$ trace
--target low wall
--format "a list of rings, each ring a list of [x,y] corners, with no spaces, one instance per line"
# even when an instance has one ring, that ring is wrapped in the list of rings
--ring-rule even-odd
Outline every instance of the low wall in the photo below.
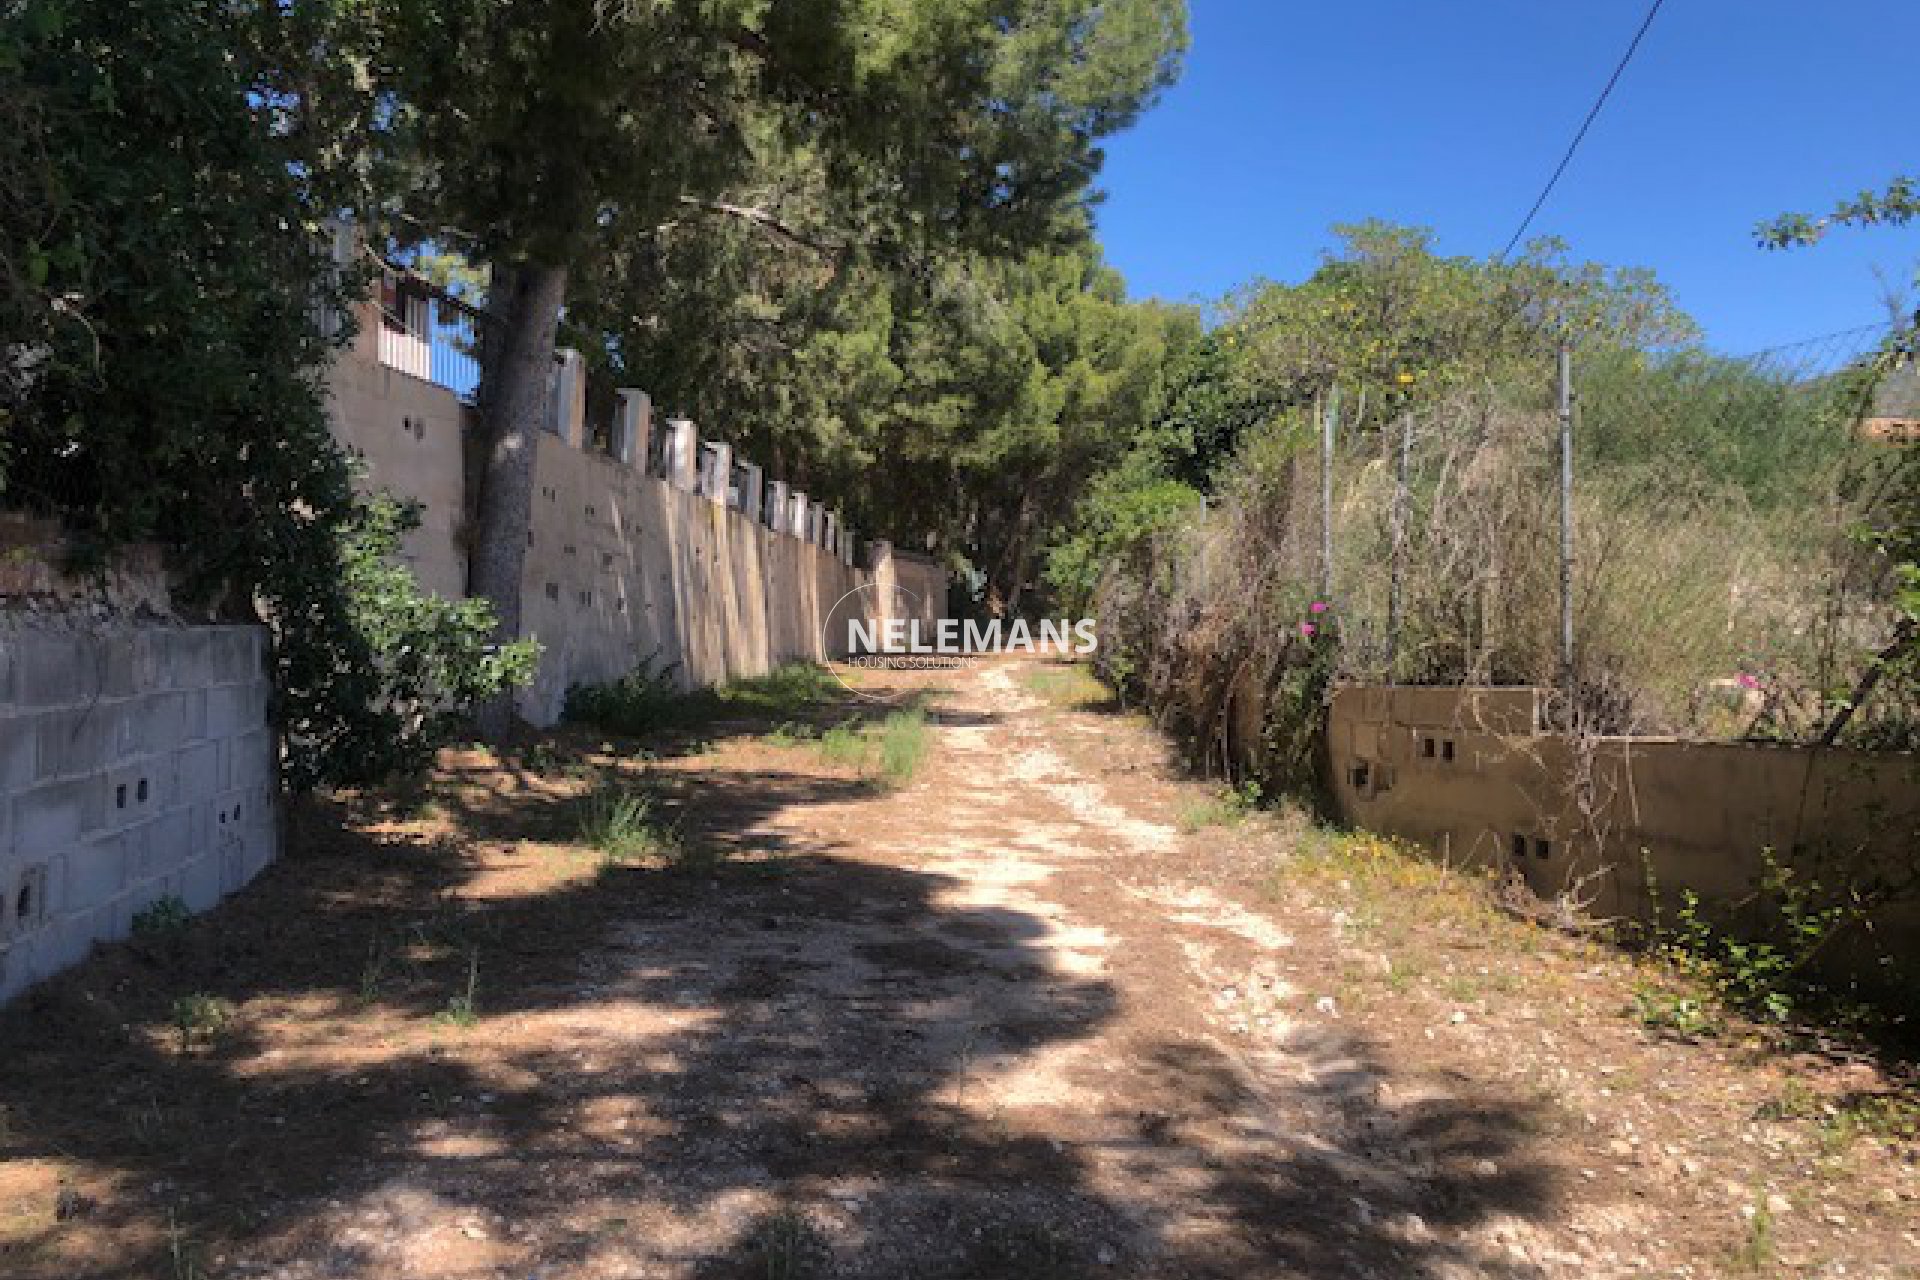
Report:
[[[266,716],[269,685],[263,658],[264,632],[255,627],[104,624],[79,629],[33,628],[0,614],[0,734],[0,1001],[86,956],[94,943],[127,937],[134,914],[159,898],[174,896],[200,912],[247,882],[276,855],[275,756]]]
[[[1578,746],[1562,735],[1536,732],[1539,690],[1359,687],[1336,690],[1326,736],[1334,799],[1344,819],[1360,827],[1411,839],[1452,860],[1513,869],[1543,898],[1574,890],[1599,915],[1648,919],[1658,904],[1670,912],[1686,888],[1734,926],[1763,927],[1778,907],[1759,892],[1768,857],[1826,885],[1912,876],[1920,849],[1920,763],[1914,757],[1826,748],[1603,737]],[[1920,964],[1920,908],[1910,897],[1879,914],[1871,946],[1835,956],[1843,968],[1888,955],[1910,968]]]

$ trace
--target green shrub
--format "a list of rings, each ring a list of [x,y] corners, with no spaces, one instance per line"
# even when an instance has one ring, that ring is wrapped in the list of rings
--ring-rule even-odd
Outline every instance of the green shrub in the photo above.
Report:
[[[176,937],[186,929],[193,915],[185,901],[176,895],[168,895],[157,899],[135,913],[131,921],[132,935],[137,938],[152,939],[164,939]]]
[[[843,691],[828,671],[809,663],[788,663],[763,676],[734,681],[715,688],[682,692],[672,677],[673,666],[656,669],[651,658],[617,681],[599,685],[576,685],[568,690],[563,711],[564,719],[632,737],[662,730],[693,727],[721,717],[743,715],[794,716],[828,701]]]
[[[1185,831],[1194,832],[1208,827],[1237,825],[1259,807],[1262,792],[1258,782],[1247,780],[1235,786],[1224,787],[1206,800],[1188,803],[1180,810],[1179,823]]]
[[[371,699],[355,718],[362,731],[353,735],[353,749],[360,755],[351,767],[334,760],[344,747],[290,733],[291,766],[317,781],[338,780],[350,773],[369,781],[426,767],[434,750],[451,738],[469,709],[495,695],[531,681],[539,651],[533,640],[496,647],[491,605],[479,599],[449,600],[423,591],[399,558],[403,535],[419,525],[419,507],[382,494],[354,502],[354,520],[341,546],[341,580],[347,595],[350,631],[368,653],[375,679]]]
[[[730,708],[750,710],[761,714],[791,716],[837,698],[845,691],[828,670],[810,663],[796,662],[783,665],[764,676],[738,680],[721,686],[713,692],[718,701]]]
[[[1865,905],[1830,901],[1817,881],[1799,878],[1769,850],[1763,850],[1759,895],[1773,907],[1776,923],[1761,936],[1745,937],[1728,932],[1708,920],[1698,894],[1684,889],[1670,919],[1663,913],[1661,891],[1649,868],[1647,878],[1654,919],[1652,932],[1656,953],[1694,988],[1671,1007],[1658,1000],[1636,1001],[1644,1020],[1663,1011],[1690,1019],[1695,1011],[1679,1006],[1701,1000],[1776,1024],[1787,1023],[1803,1003],[1831,999],[1809,971],[1812,960],[1843,925],[1864,918]]]
[[[588,725],[610,732],[638,736],[683,722],[685,698],[672,677],[673,666],[655,669],[655,657],[647,658],[619,680],[599,685],[573,685],[568,689],[563,706],[563,720]]]

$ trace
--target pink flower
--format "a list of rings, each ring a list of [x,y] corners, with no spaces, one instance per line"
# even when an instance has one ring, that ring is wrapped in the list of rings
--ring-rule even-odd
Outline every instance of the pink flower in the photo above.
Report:
[[[1310,639],[1316,634],[1317,629],[1312,623],[1303,621],[1299,625],[1299,631],[1302,637]]]
[[[1315,600],[1309,606],[1310,613],[1317,614],[1325,613],[1331,607],[1326,601]]]
[[[1749,690],[1756,690],[1760,688],[1761,683],[1758,678],[1748,673],[1742,672],[1736,676],[1735,681],[1739,687]]]

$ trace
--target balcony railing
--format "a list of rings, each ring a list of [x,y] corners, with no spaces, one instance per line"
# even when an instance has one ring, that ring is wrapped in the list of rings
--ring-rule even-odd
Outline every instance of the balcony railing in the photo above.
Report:
[[[413,275],[387,269],[381,273],[377,356],[381,364],[448,389],[471,404],[480,384],[479,340],[486,317],[480,309]]]

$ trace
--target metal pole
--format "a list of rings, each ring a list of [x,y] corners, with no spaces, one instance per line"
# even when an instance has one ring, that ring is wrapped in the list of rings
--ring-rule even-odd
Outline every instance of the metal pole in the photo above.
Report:
[[[1569,700],[1569,715],[1574,687],[1573,569],[1574,563],[1573,484],[1573,409],[1572,358],[1570,345],[1563,341],[1558,351],[1557,368],[1557,405],[1559,425],[1560,503],[1560,636],[1559,651],[1562,687]]]
[[[1410,495],[1409,489],[1410,449],[1413,426],[1412,416],[1408,414],[1402,417],[1396,469],[1394,500],[1390,515],[1391,559],[1385,661],[1385,675],[1388,683],[1396,683],[1395,668],[1404,614],[1404,583]]]
[[[1340,404],[1340,391],[1337,385],[1330,389],[1325,406],[1322,422],[1321,457],[1322,575],[1321,598],[1330,602],[1333,596],[1334,582],[1333,551],[1333,473],[1334,439]]]

